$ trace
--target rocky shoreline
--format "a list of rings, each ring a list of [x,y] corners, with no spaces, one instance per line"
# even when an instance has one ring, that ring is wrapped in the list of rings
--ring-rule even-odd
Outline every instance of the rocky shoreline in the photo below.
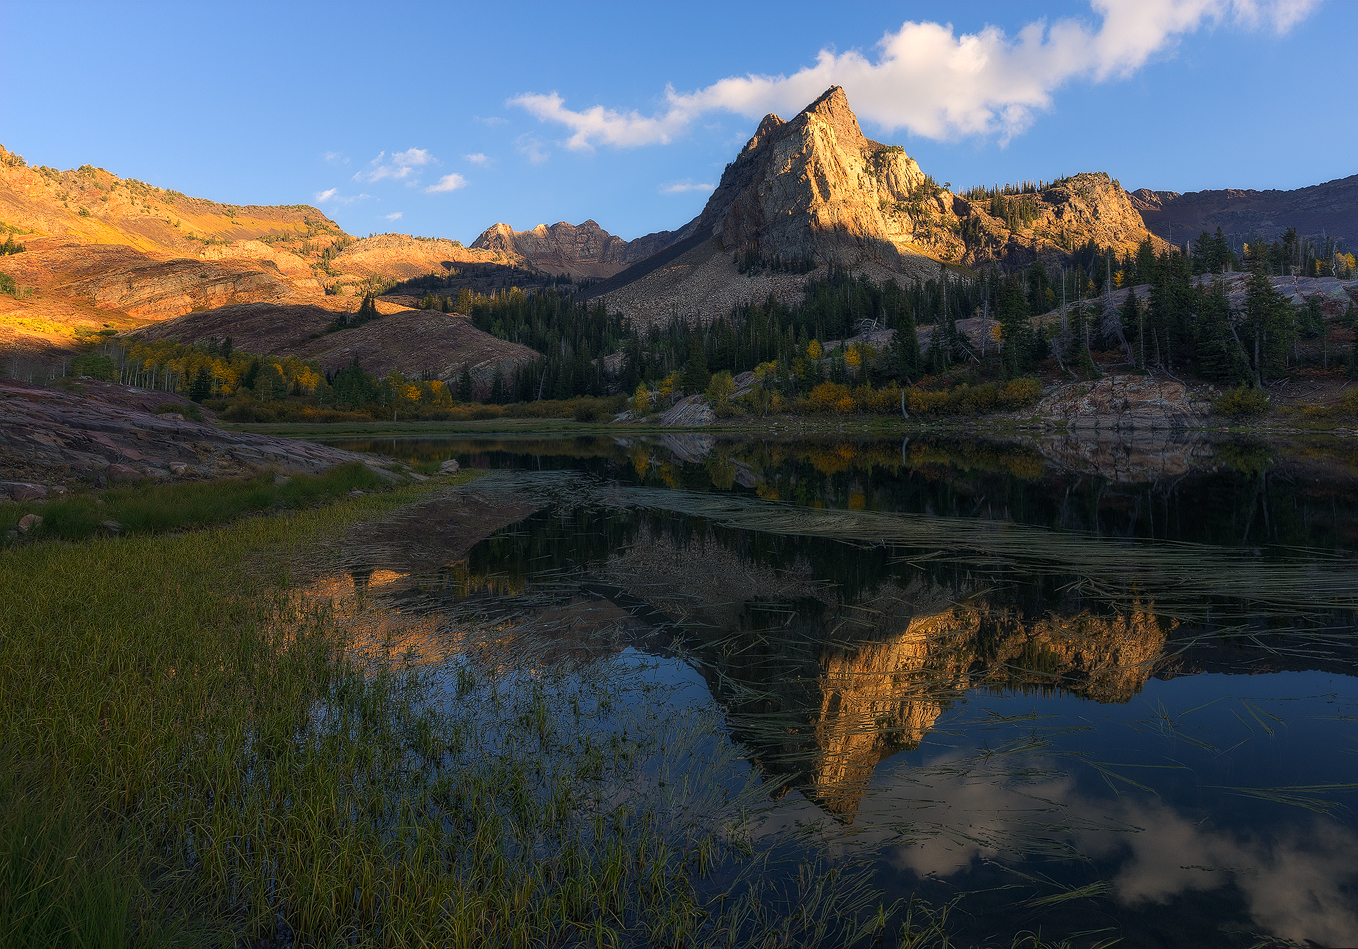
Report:
[[[185,417],[193,403],[169,394],[92,381],[65,389],[0,380],[0,499],[33,500],[64,491],[73,484],[93,482],[96,486],[149,479],[215,479],[271,469],[284,473],[316,473],[339,464],[358,461],[376,469],[377,457],[286,438],[226,431]]]

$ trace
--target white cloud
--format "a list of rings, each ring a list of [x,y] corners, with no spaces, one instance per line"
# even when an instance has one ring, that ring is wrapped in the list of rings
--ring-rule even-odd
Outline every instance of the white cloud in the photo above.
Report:
[[[1091,0],[1091,8],[1103,20],[1096,31],[1080,18],[1030,22],[1013,37],[990,25],[976,33],[956,35],[952,26],[929,22],[907,22],[882,37],[873,60],[856,50],[838,54],[827,49],[820,52],[815,63],[787,76],[750,75],[727,78],[689,94],[665,88],[666,109],[651,116],[596,106],[580,111],[568,109],[559,94],[523,94],[508,101],[543,121],[561,124],[571,131],[566,147],[585,150],[601,144],[623,147],[670,143],[704,114],[721,110],[756,119],[769,111],[792,115],[832,85],[843,85],[857,114],[888,131],[903,129],[935,140],[998,134],[1004,143],[1030,126],[1036,112],[1050,108],[1052,92],[1073,80],[1100,82],[1130,76],[1183,35],[1227,19],[1252,29],[1267,27],[1283,34],[1310,13],[1319,0]]]
[[[402,212],[394,212],[389,214],[385,215],[385,219],[393,222],[402,218],[403,214]]]
[[[464,155],[465,160],[477,165],[485,166],[491,163],[492,159],[483,153],[477,153]]]
[[[668,195],[692,192],[710,192],[715,190],[715,185],[708,183],[695,183],[690,180],[680,181],[659,187],[659,193]]]
[[[349,158],[337,152],[331,151],[326,151],[323,156],[323,160],[329,163],[349,164]]]
[[[474,120],[490,126],[507,124],[509,120],[505,118],[497,116],[483,117],[475,115]]]
[[[349,196],[342,195],[337,188],[331,188],[314,194],[314,199],[317,204],[329,203],[341,205],[348,205],[371,197],[365,193]]]
[[[425,189],[427,193],[442,193],[454,191],[464,187],[468,183],[466,178],[459,174],[454,173],[443,176],[436,184]]]
[[[542,143],[539,139],[530,135],[521,135],[516,141],[516,149],[528,158],[531,163],[538,164],[548,160],[550,153],[543,150]]]
[[[369,163],[368,169],[360,171],[353,176],[353,180],[373,182],[389,178],[396,180],[405,179],[414,174],[417,169],[436,161],[428,150],[417,148],[411,148],[402,152],[394,152],[389,155],[384,151]]]

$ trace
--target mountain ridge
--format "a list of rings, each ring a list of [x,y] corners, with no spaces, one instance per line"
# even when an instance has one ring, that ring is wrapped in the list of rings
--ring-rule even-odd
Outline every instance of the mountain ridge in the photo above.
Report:
[[[1295,228],[1301,238],[1322,239],[1326,237],[1343,239],[1351,249],[1358,244],[1358,174],[1292,190],[1214,189],[1183,193],[1142,188],[1132,192],[1132,199],[1149,227],[1159,236],[1177,243],[1196,239],[1204,230],[1212,233],[1219,226],[1227,238],[1237,242],[1248,238],[1277,239],[1289,228]]]
[[[508,259],[523,262],[542,272],[555,275],[564,274],[576,279],[605,279],[683,239],[695,227],[693,221],[676,231],[659,231],[627,241],[606,231],[591,218],[578,225],[563,221],[549,226],[542,224],[526,231],[517,231],[501,221],[486,229],[472,244],[472,248],[501,254]]]

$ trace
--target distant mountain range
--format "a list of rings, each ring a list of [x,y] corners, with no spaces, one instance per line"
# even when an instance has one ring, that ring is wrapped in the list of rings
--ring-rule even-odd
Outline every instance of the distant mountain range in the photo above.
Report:
[[[1132,201],[1148,227],[1159,237],[1176,244],[1195,239],[1204,231],[1212,233],[1219,227],[1235,246],[1248,239],[1275,240],[1293,227],[1301,238],[1310,238],[1322,250],[1326,237],[1344,241],[1350,251],[1358,244],[1358,174],[1321,184],[1289,191],[1269,190],[1263,191],[1228,189],[1182,193],[1139,189],[1131,194]]]

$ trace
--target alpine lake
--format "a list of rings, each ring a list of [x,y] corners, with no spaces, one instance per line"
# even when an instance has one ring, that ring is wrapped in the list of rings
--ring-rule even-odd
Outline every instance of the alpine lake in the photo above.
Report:
[[[711,897],[758,885],[798,905],[839,899],[819,934],[831,946],[874,913],[964,945],[1181,946],[1358,945],[1358,449],[1337,439],[1321,447],[1159,432],[1143,437],[730,438],[708,435],[350,439],[330,443],[425,466],[450,459],[490,473],[364,526],[327,555],[308,583],[363,640],[430,676],[446,709],[489,709],[517,688],[538,737],[590,742],[646,733],[650,752],[601,782],[593,810],[662,813],[674,835],[717,826],[740,853],[704,873]],[[488,742],[529,742],[528,730],[486,731]]]

